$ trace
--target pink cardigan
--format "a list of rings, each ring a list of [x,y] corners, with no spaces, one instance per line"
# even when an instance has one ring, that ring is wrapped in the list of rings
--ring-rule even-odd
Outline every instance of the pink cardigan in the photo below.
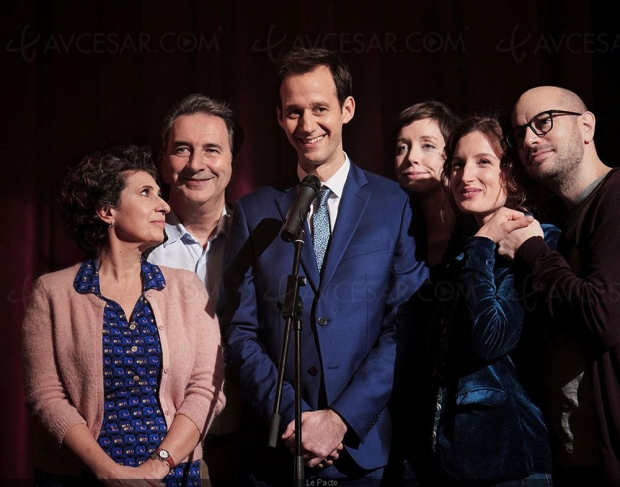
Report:
[[[76,424],[85,423],[96,440],[99,434],[104,410],[103,387],[102,325],[105,302],[93,294],[79,294],[73,287],[73,282],[80,264],[42,276],[35,283],[23,325],[23,357],[27,407],[35,419],[36,426],[42,429],[35,436],[35,468],[59,474],[77,474],[81,468],[71,453],[60,446],[67,431]],[[145,295],[152,308],[158,326],[162,351],[162,372],[159,394],[160,402],[168,428],[179,413],[195,422],[203,438],[216,414],[224,408],[223,381],[223,358],[219,326],[204,286],[196,275],[189,271],[160,266],[167,285],[163,290],[148,290]],[[200,441],[191,455],[176,462],[202,459],[202,447]]]

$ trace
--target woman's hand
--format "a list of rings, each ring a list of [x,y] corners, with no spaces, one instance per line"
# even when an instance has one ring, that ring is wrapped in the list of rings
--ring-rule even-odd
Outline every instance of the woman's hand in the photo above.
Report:
[[[163,464],[163,462],[155,461],[150,459],[136,467],[130,467],[118,465],[111,471],[105,474],[106,478],[99,478],[98,480],[105,485],[111,487],[165,487],[166,484],[161,480],[167,475],[169,471],[168,466]],[[155,463],[162,463],[162,466],[152,465]],[[165,472],[161,477],[160,470]]]
[[[144,475],[148,477],[148,478],[163,479],[169,474],[170,470],[169,466],[166,462],[159,460],[153,460],[149,458],[144,462],[135,468],[142,471]]]
[[[63,444],[80,458],[97,479],[106,486],[125,487],[166,487],[162,480],[168,473],[168,465],[158,460],[148,460],[138,467],[130,467],[117,464],[108,456],[95,440],[85,424],[80,423],[73,426],[68,430],[63,440]]]
[[[516,229],[527,227],[535,219],[530,215],[525,215],[523,212],[503,207],[495,211],[486,221],[476,234],[476,236],[489,238],[497,244],[509,234]]]

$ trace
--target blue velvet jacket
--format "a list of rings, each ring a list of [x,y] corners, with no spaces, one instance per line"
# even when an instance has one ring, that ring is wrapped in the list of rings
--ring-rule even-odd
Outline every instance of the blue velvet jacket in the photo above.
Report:
[[[393,452],[390,475],[396,478],[414,476],[421,485],[438,485],[443,477],[473,480],[496,480],[524,478],[532,473],[547,473],[551,471],[551,457],[540,405],[542,395],[540,378],[545,325],[544,303],[538,304],[539,295],[532,290],[533,276],[513,272],[513,264],[496,255],[496,246],[488,238],[466,237],[476,230],[467,228],[456,233],[442,264],[431,268],[431,278],[418,290],[398,316],[398,345],[396,386],[391,408],[395,423]],[[546,243],[552,248],[556,247],[561,232],[555,226],[543,225]],[[443,391],[438,412],[438,387]],[[410,400],[412,389],[416,395]]]
[[[434,445],[442,472],[449,477],[474,480],[503,480],[524,478],[533,473],[551,473],[551,457],[546,426],[537,399],[537,364],[541,356],[535,349],[541,342],[542,318],[527,278],[516,280],[511,263],[496,255],[496,246],[490,239],[470,236],[465,245],[464,252],[452,262],[453,293],[445,296],[439,326],[444,325],[444,331],[435,335],[446,341],[445,361],[435,353],[434,359],[442,371],[433,377],[443,393],[438,399],[436,418],[433,434],[437,436]],[[561,232],[555,226],[543,225],[547,244],[554,249]]]

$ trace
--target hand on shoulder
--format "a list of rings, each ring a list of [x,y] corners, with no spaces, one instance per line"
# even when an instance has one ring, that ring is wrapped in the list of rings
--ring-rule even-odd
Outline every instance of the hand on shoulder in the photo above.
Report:
[[[534,219],[531,215],[527,215],[520,211],[502,207],[495,211],[485,222],[475,235],[488,238],[498,243],[514,230],[528,226]]]
[[[544,238],[544,232],[539,222],[535,219],[527,226],[522,228],[518,228],[509,233],[499,242],[498,250],[498,254],[511,260],[514,260],[516,252],[521,245],[527,240],[533,237],[539,237]]]

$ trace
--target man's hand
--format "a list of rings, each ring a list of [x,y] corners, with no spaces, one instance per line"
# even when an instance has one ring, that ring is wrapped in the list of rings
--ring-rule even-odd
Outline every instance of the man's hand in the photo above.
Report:
[[[342,442],[347,429],[346,425],[339,415],[332,409],[302,412],[301,425],[302,457],[307,467],[322,467],[330,465],[337,459],[343,447]],[[293,455],[295,452],[295,422],[292,420],[281,437]]]
[[[544,238],[544,232],[541,227],[539,222],[536,219],[526,227],[514,230],[506,236],[499,242],[498,253],[510,260],[514,260],[515,254],[519,247],[528,239],[532,237],[539,236]]]
[[[530,215],[526,215],[522,212],[503,207],[495,211],[479,230],[475,236],[485,237],[490,239],[497,243],[501,241],[504,237],[516,229],[526,227],[535,219]]]

